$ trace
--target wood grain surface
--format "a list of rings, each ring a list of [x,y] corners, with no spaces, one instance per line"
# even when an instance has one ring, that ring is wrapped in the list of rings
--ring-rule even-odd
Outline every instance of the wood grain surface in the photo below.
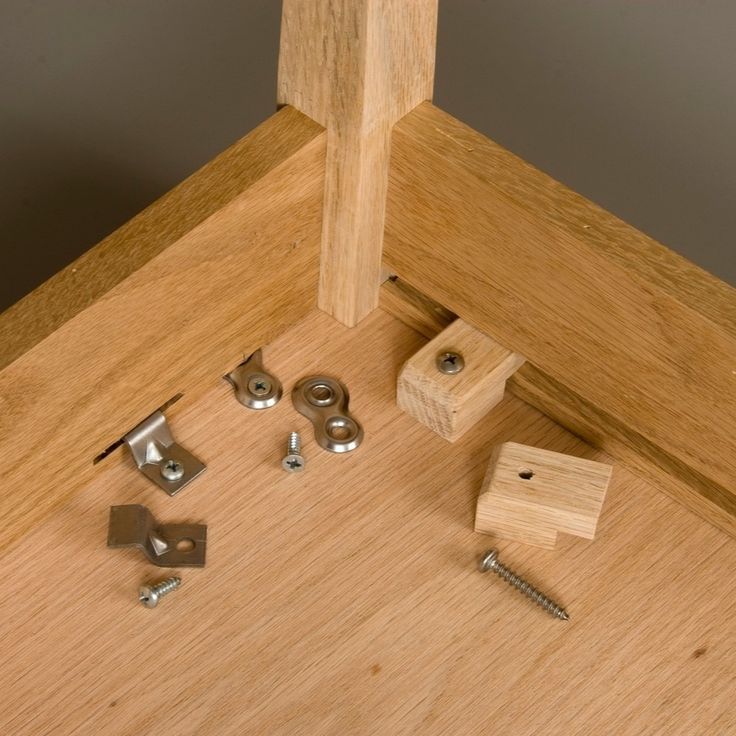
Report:
[[[507,347],[524,355],[530,364],[518,373],[531,387],[523,394],[547,413],[630,464],[693,509],[736,536],[736,291],[519,159],[427,102],[403,118],[394,128],[384,251],[386,268]]]
[[[508,391],[554,419],[576,435],[589,441],[593,446],[604,447],[615,457],[636,473],[710,522],[732,535],[734,531],[733,516],[707,500],[708,484],[701,476],[682,464],[672,462],[666,463],[659,449],[639,436],[633,445],[627,427],[618,425],[604,412],[595,411],[590,404],[576,396],[561,384],[527,362],[507,382]],[[431,339],[458,317],[405,282],[394,277],[382,285],[380,300],[381,309]]]
[[[736,543],[617,465],[594,542],[564,537],[554,552],[494,540],[472,532],[475,502],[493,445],[512,440],[591,458],[602,457],[528,406],[510,397],[458,443],[449,444],[396,408],[393,400],[398,368],[423,342],[417,334],[379,310],[351,331],[316,311],[265,349],[265,362],[284,382],[287,395],[275,409],[251,413],[233,399],[230,387],[213,374],[208,392],[195,402],[177,404],[172,423],[179,439],[209,463],[207,472],[173,500],[152,485],[118,452],[95,467],[93,479],[3,553],[0,583],[0,732],[17,736],[82,734],[182,736],[380,734],[595,734],[619,736],[729,734],[736,729],[733,655],[736,637],[731,615],[736,601]],[[183,585],[152,611],[136,602],[138,584],[165,574],[135,551],[105,548],[109,505],[144,502],[161,520],[207,522],[209,546],[206,568],[182,571]],[[296,378],[326,370],[348,383],[354,414],[366,427],[366,442],[354,453],[339,457],[317,449],[308,421],[294,411],[287,396]],[[494,576],[475,571],[476,557],[493,543],[503,561],[565,605],[572,618],[568,624],[550,618]],[[288,431],[302,430],[308,471],[289,476],[279,468]]]
[[[78,274],[64,274],[37,298],[64,301],[64,284],[89,283],[93,301],[71,299],[62,310],[74,315],[0,372],[0,513],[5,525],[0,547],[20,537],[35,522],[74,494],[93,475],[92,459],[174,395],[184,393],[184,402],[194,401],[206,383],[234,368],[242,359],[312,309],[316,301],[325,147],[324,130],[294,110],[284,110],[225,155],[226,161],[210,165],[112,236],[80,266]],[[8,321],[18,330],[36,328],[31,323],[39,315],[41,334],[50,327],[40,316],[41,304],[35,301],[30,311],[12,314]],[[106,276],[123,279],[100,295]],[[139,255],[125,256],[129,247]]]
[[[126,278],[241,195],[245,191],[319,136],[322,128],[294,108],[286,107],[266,121],[66,267],[24,298],[0,314],[0,369],[7,365],[77,314],[93,304]]]
[[[457,317],[435,301],[430,299],[413,287],[392,276],[383,282],[379,296],[379,302],[380,308],[392,315],[430,340],[453,322]]]
[[[478,498],[475,520],[475,531],[554,550],[560,532],[593,540],[612,472],[612,466],[606,463],[512,442],[504,442],[494,448]]]
[[[455,320],[407,361],[400,372],[397,384],[397,405],[402,409],[450,442],[455,442],[503,399],[508,378],[524,363],[524,357],[510,351],[462,320]],[[437,356],[447,352],[456,352],[462,359],[465,367],[457,374],[443,374],[437,367]]]
[[[432,98],[438,0],[283,0],[278,87],[278,102],[293,105],[328,129],[319,306],[346,324],[354,325],[378,305],[378,297],[391,127],[397,120],[422,101]]]

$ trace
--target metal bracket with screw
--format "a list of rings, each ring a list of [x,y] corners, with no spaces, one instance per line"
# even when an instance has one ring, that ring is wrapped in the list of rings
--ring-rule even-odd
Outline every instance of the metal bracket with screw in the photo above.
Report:
[[[479,565],[480,572],[492,571],[523,594],[539,605],[552,616],[565,621],[569,620],[569,615],[562,607],[535,588],[499,561],[497,550],[492,549],[486,552],[481,558]]]
[[[300,472],[305,469],[306,463],[304,458],[301,453],[301,441],[299,433],[295,432],[291,432],[289,436],[286,455],[282,461],[282,468],[287,472],[291,473]]]
[[[130,449],[136,464],[143,474],[172,496],[180,491],[207,468],[204,464],[175,441],[164,414],[160,411],[156,411],[123,437],[123,441]]]
[[[144,607],[148,608],[152,608],[156,607],[162,598],[178,588],[181,584],[181,578],[177,577],[172,577],[154,585],[141,585],[139,589],[139,600]]]
[[[199,524],[158,524],[147,507],[137,504],[112,506],[110,510],[108,537],[108,547],[114,548],[127,547],[139,547],[153,564],[164,567],[203,567],[205,563],[207,526]]]
[[[295,386],[292,393],[292,400],[295,408],[303,415],[310,419],[314,425],[315,437],[319,446],[331,452],[340,453],[352,451],[359,446],[363,438],[363,428],[348,412],[349,396],[347,388],[338,380],[327,376],[313,376],[300,380]]]
[[[262,410],[273,406],[278,403],[282,395],[282,385],[278,378],[265,370],[262,361],[262,349],[255,352],[245,361],[224,377],[234,388],[236,397],[239,402],[248,408],[256,410]]]

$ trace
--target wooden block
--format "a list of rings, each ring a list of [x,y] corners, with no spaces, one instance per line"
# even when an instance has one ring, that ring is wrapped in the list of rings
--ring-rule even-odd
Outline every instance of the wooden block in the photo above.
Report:
[[[510,442],[497,446],[492,455],[477,504],[475,530],[549,549],[555,548],[558,531],[593,540],[606,491],[611,477],[612,467],[606,464]]]
[[[405,364],[398,378],[397,401],[399,407],[449,441],[454,442],[502,400],[507,380],[524,361],[523,357],[506,349],[484,334],[461,320],[457,320],[426,345]],[[462,371],[453,375],[445,375],[437,367],[437,356],[448,351],[456,352],[462,355],[465,365]]]

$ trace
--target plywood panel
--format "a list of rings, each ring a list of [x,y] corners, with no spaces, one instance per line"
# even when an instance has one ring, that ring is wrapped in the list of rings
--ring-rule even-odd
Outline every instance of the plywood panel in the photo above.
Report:
[[[3,554],[0,587],[0,731],[18,736],[42,733],[123,735],[338,734],[614,733],[618,736],[720,734],[736,730],[732,663],[736,632],[731,621],[736,582],[723,572],[736,565],[736,543],[618,466],[615,471],[594,542],[563,537],[555,553],[499,542],[501,558],[567,607],[571,622],[554,621],[494,577],[475,572],[475,557],[496,540],[472,532],[475,503],[493,444],[516,441],[591,458],[603,457],[513,397],[452,446],[398,410],[393,401],[398,368],[423,342],[416,333],[379,311],[350,331],[317,311],[266,349],[265,360],[290,389],[297,378],[314,371],[331,371],[350,386],[353,411],[366,427],[366,440],[356,453],[337,457],[317,449],[307,420],[296,413],[287,398],[267,413],[249,412],[237,403],[224,381],[176,413],[179,439],[209,462],[209,471],[173,500],[152,486],[118,453],[96,466],[94,479]],[[109,504],[145,502],[161,519],[209,523],[207,568],[183,571],[183,586],[152,612],[135,602],[138,583],[161,573],[134,551],[105,548]],[[308,471],[290,476],[279,468],[288,431],[302,430]]]

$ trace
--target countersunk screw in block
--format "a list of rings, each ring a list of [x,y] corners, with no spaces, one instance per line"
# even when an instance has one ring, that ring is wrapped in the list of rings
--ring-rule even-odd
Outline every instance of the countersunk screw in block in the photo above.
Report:
[[[301,444],[299,432],[291,432],[288,439],[287,454],[282,461],[282,467],[287,473],[302,472],[305,468],[305,461],[301,454]]]
[[[171,577],[155,585],[142,585],[139,589],[139,600],[146,608],[152,608],[156,606],[161,598],[177,588],[181,585],[181,579],[178,577]]]
[[[480,572],[492,571],[543,608],[552,616],[565,621],[569,620],[569,615],[561,606],[543,594],[504,565],[498,559],[497,550],[493,549],[486,552],[482,557],[479,563]]]
[[[451,351],[438,354],[436,362],[437,367],[443,374],[450,375],[454,375],[459,373],[464,369],[465,365],[463,356],[459,353]]]

